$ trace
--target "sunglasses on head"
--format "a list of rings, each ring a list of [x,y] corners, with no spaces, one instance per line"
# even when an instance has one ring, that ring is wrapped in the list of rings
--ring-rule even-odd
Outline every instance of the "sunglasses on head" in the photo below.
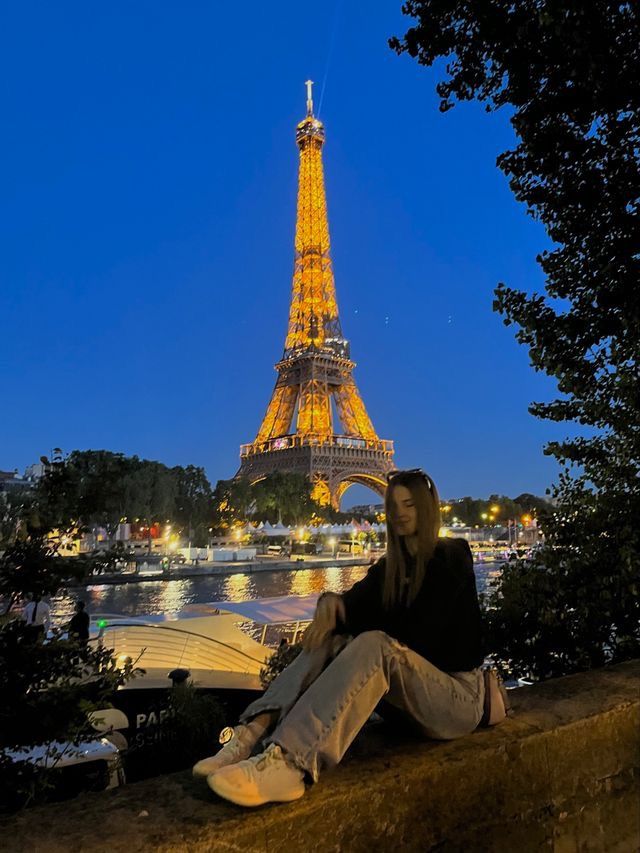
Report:
[[[387,473],[386,478],[389,485],[395,477],[402,476],[416,476],[422,478],[426,483],[430,491],[433,491],[433,483],[429,476],[420,468],[414,468],[416,469],[395,470]]]

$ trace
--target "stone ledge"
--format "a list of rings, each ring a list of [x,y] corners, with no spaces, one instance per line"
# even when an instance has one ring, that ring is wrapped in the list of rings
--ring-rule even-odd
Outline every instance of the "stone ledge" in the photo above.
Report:
[[[0,821],[0,848],[8,853],[104,853],[241,851],[247,853],[322,851],[353,853],[376,851],[452,851],[506,853],[533,851],[627,853],[640,848],[640,660],[511,691],[515,715],[493,730],[480,730],[458,741],[414,743],[374,725],[361,734],[340,767],[328,773],[297,803],[246,810],[219,801],[202,782],[182,772],[100,794],[85,795],[71,802],[40,807]]]

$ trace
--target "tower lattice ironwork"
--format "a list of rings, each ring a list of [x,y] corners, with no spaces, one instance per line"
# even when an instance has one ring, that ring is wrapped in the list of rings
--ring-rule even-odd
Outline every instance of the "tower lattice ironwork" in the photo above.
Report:
[[[313,483],[313,497],[321,503],[337,506],[349,485],[360,483],[383,495],[386,485],[386,473],[393,468],[393,441],[379,439],[368,415],[353,376],[354,363],[350,358],[349,344],[343,335],[339,318],[330,249],[330,242],[322,159],[322,149],[325,139],[324,125],[313,115],[312,81],[307,81],[307,115],[297,126],[296,139],[300,154],[293,284],[288,327],[283,357],[275,366],[278,376],[271,399],[255,440],[241,446],[241,465],[237,475],[256,481],[275,471],[292,471],[305,473]],[[335,430],[337,417],[342,431]]]

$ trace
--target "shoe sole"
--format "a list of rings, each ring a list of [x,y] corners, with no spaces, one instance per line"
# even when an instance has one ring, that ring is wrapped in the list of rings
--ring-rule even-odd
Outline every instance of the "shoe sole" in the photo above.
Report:
[[[304,784],[292,794],[282,797],[268,799],[264,798],[259,798],[255,795],[249,794],[244,794],[234,789],[227,789],[223,779],[216,779],[214,773],[207,778],[207,785],[219,796],[226,800],[238,805],[245,807],[255,807],[263,805],[270,802],[291,802],[301,798],[304,794],[306,790]]]

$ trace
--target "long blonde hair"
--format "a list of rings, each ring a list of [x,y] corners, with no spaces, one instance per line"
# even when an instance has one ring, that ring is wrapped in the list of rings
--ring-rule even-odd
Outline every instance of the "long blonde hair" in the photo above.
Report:
[[[409,582],[405,601],[408,606],[416,597],[422,585],[427,565],[433,555],[438,541],[439,531],[441,525],[439,496],[434,483],[425,473],[419,470],[391,472],[385,496],[385,504],[387,535],[387,546],[383,593],[384,606],[389,609],[398,602],[408,578]],[[416,529],[417,547],[414,572],[409,576],[400,536],[396,533],[393,522],[393,493],[396,486],[405,486],[410,492],[417,511],[417,525]]]

